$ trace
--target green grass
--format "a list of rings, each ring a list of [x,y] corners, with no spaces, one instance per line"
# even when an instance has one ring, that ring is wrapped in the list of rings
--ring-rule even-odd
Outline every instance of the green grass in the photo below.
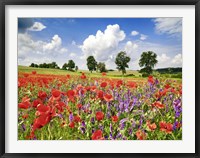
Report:
[[[26,73],[30,73],[35,70],[37,71],[37,74],[45,74],[60,75],[64,75],[68,74],[73,75],[81,75],[82,72],[84,72],[87,76],[92,77],[102,77],[102,73],[96,72],[95,71],[91,73],[87,70],[80,70],[77,72],[73,72],[65,70],[56,69],[44,68],[36,68],[24,66],[18,66],[18,71],[21,72]],[[127,73],[123,76],[122,77],[122,73],[116,70],[114,71],[108,71],[106,76],[110,78],[123,78],[132,79],[134,78],[139,79],[143,79],[147,77],[140,77],[143,75],[137,71],[133,70],[127,70]],[[181,81],[182,81],[182,78],[176,78],[172,76],[174,75],[166,74],[160,74],[160,77],[163,78],[167,79],[167,78],[176,80]]]
[[[46,74],[63,75],[69,74],[72,75],[81,75],[82,71],[83,72],[87,75],[91,77],[101,77],[102,75],[102,73],[96,72],[95,71],[91,73],[89,71],[85,70],[80,70],[77,72],[73,72],[65,70],[56,69],[42,68],[36,68],[24,66],[18,66],[18,71],[21,72],[26,73],[30,73],[35,70],[36,72],[37,70],[37,74]],[[141,74],[139,72],[132,70],[128,70],[126,74],[125,76],[124,74],[124,77],[129,78],[138,78]],[[107,77],[122,78],[122,73],[118,71],[110,71],[106,73],[107,75]]]

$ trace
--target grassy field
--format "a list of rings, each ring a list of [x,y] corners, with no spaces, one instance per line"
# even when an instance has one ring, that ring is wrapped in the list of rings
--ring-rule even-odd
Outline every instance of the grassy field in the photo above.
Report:
[[[39,74],[47,74],[64,75],[68,74],[75,75],[79,75],[83,72],[87,75],[92,76],[90,77],[95,77],[102,76],[102,73],[96,72],[95,71],[91,73],[89,71],[85,70],[80,70],[77,72],[73,72],[65,70],[55,69],[41,68],[37,68],[22,66],[18,66],[18,71],[21,72],[26,73],[30,73],[35,70]],[[129,77],[131,78],[136,77],[138,78],[141,74],[137,71],[131,70],[127,70],[126,76],[125,74],[124,77]],[[108,77],[120,77],[120,78],[122,77],[122,73],[118,71],[110,71],[106,73]]]
[[[64,75],[68,74],[73,75],[80,75],[83,71],[87,76],[92,77],[102,77],[102,73],[96,72],[95,71],[91,73],[87,70],[80,70],[76,72],[73,72],[65,70],[58,69],[40,68],[36,68],[24,66],[18,66],[18,72],[23,73],[30,73],[35,70],[36,72],[37,70],[37,74],[45,74],[60,75]],[[114,71],[110,71],[106,73],[106,76],[110,78],[118,78],[137,79],[144,79],[147,77],[142,77],[141,78],[142,74],[135,70],[127,70],[127,73],[123,76],[122,77],[122,73],[116,70]],[[177,80],[181,82],[183,80],[180,78],[176,78],[170,77],[170,74],[160,74],[160,77],[166,79],[172,79]]]

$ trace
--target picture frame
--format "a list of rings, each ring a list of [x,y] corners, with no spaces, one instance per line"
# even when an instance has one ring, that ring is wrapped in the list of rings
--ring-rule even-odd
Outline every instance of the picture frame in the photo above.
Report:
[[[1,33],[0,34],[0,45],[1,51],[0,55],[1,65],[0,77],[1,75],[0,92],[0,98],[1,102],[0,111],[0,154],[2,158],[9,158],[14,157],[18,158],[23,157],[67,157],[97,157],[101,158],[116,157],[132,157],[136,158],[145,157],[184,157],[188,158],[192,157],[199,158],[200,156],[200,145],[199,147],[200,139],[199,135],[200,131],[200,115],[199,117],[200,110],[199,105],[200,101],[199,96],[199,88],[200,90],[199,81],[199,69],[200,65],[199,63],[200,57],[199,55],[200,49],[200,1],[198,0],[123,0],[125,1],[97,0],[94,1],[90,0],[83,0],[85,1],[77,0],[60,0],[56,1],[52,0],[1,0],[0,11],[1,9],[0,24],[1,22],[0,29]],[[195,5],[195,153],[166,153],[149,153],[5,153],[6,144],[5,139],[6,135],[5,131],[6,125],[5,123],[6,119],[5,115],[6,111],[6,99],[10,99],[6,95],[6,87],[7,81],[6,63],[7,59],[5,46],[6,44],[6,38],[5,34],[6,30],[5,24],[6,18],[6,6],[11,5],[32,5],[36,7],[39,5],[89,5],[119,5],[117,6],[124,5],[168,5],[172,6],[181,5]]]

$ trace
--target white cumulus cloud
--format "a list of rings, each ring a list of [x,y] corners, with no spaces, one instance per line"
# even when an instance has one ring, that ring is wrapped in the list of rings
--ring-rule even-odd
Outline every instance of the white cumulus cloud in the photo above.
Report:
[[[113,25],[108,25],[104,32],[103,32],[100,30],[97,31],[96,35],[90,35],[84,40],[83,45],[80,46],[84,55],[86,58],[90,55],[92,55],[99,61],[106,61],[108,58],[108,54],[109,54],[113,51],[118,48],[119,42],[123,41],[124,40],[126,36],[123,30],[121,30],[119,25],[117,24]]]
[[[33,26],[32,26],[29,28],[27,29],[30,31],[41,31],[47,27],[42,24],[43,23],[38,22],[34,22]]]
[[[164,63],[169,61],[170,59],[170,57],[165,54],[160,54],[162,55],[158,55],[157,58],[159,63]]]
[[[155,23],[155,28],[157,33],[163,34],[176,35],[180,35],[182,31],[182,18],[157,18],[153,20]]]
[[[143,34],[140,34],[140,40],[146,40],[148,36]]]
[[[125,48],[124,48],[126,53],[129,55],[130,55],[135,52],[133,51],[138,48],[138,45],[130,41],[128,41],[125,46]]]
[[[139,34],[139,32],[137,31],[132,31],[131,34],[133,36],[135,36]]]
[[[51,42],[50,43],[46,43],[43,47],[44,51],[47,51],[59,48],[60,47],[62,43],[62,39],[57,35],[54,35],[52,38]]]
[[[172,64],[175,66],[182,66],[182,54],[177,54],[172,60]]]

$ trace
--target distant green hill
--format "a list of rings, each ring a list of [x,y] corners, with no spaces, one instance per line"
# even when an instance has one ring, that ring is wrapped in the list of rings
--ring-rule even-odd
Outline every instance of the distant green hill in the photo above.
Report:
[[[182,68],[180,67],[176,68],[172,68],[171,67],[167,68],[161,68],[154,70],[157,71],[162,74],[167,74],[165,73],[169,74],[182,73]]]

